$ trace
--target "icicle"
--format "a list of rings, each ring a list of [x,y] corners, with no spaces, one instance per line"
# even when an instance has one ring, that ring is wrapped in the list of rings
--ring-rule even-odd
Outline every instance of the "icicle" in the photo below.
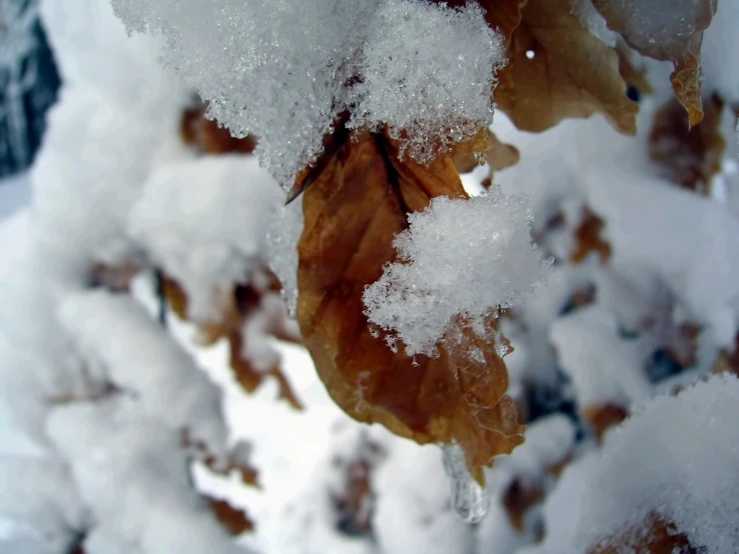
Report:
[[[467,469],[464,453],[458,445],[441,445],[445,470],[451,482],[452,502],[455,513],[461,519],[467,523],[478,523],[486,515],[489,505],[489,499],[485,490],[476,482]]]

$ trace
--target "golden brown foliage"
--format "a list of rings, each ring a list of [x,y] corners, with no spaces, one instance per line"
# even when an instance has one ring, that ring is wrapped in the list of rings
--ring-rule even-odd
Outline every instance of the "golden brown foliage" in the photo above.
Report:
[[[475,152],[469,152],[455,156],[453,158],[455,166],[459,173],[467,173],[472,171],[483,161],[489,165],[490,169],[490,175],[487,181],[486,187],[490,187],[495,171],[503,170],[518,163],[520,159],[520,153],[518,149],[512,145],[501,142],[494,133],[488,130],[484,130],[485,140],[489,142],[489,146],[479,153]]]
[[[570,261],[576,264],[582,262],[590,252],[597,252],[602,263],[607,262],[610,258],[612,249],[610,245],[605,239],[600,236],[605,224],[602,219],[596,214],[588,208],[584,206],[580,223],[575,232],[575,248],[570,256]]]
[[[254,529],[254,524],[244,511],[233,507],[227,501],[205,496],[205,498],[211,510],[216,518],[227,531],[232,535],[236,536]]]
[[[658,515],[651,513],[645,520],[642,526],[619,531],[607,539],[592,547],[588,550],[588,554],[619,554],[623,552],[635,552],[647,554],[703,554],[703,550],[692,545],[686,535],[678,530],[673,523],[667,522]]]
[[[546,130],[565,118],[588,117],[595,113],[602,113],[617,130],[633,135],[636,130],[635,117],[639,107],[625,96],[626,84],[619,71],[619,58],[615,51],[590,33],[575,15],[571,0],[529,0],[521,10],[522,21],[511,35],[508,51],[509,64],[499,72],[499,82],[494,94],[498,107],[508,115],[519,129],[536,132]]]
[[[720,130],[721,121],[724,103],[719,96],[713,94],[704,107],[705,112],[703,120],[698,124],[691,127],[687,114],[679,102],[672,100],[662,107],[655,115],[649,139],[649,154],[652,160],[657,163],[669,180],[685,188],[703,194],[709,194],[712,177],[721,170],[721,160],[726,147],[726,141]]]
[[[615,404],[606,403],[587,406],[581,410],[581,417],[589,422],[598,442],[601,443],[607,431],[623,422],[628,416],[628,411],[622,406]]]
[[[664,14],[664,4],[646,2],[642,0],[593,0],[593,4],[606,20],[609,28],[619,33],[630,46],[642,54],[655,59],[672,62],[675,68],[670,78],[677,98],[688,112],[690,125],[698,124],[703,117],[701,93],[701,77],[700,54],[703,31],[708,27],[717,8],[717,0],[702,0],[695,2],[687,2],[673,3],[672,7],[677,13]],[[658,37],[644,31],[640,22],[644,20],[662,22]]]
[[[396,259],[393,238],[408,226],[406,213],[425,209],[434,196],[467,198],[451,158],[443,155],[427,167],[399,159],[397,145],[384,135],[360,131],[349,138],[335,152],[303,196],[305,223],[299,246],[299,293],[297,315],[303,339],[332,398],[350,415],[360,421],[381,423],[397,434],[415,439],[419,443],[457,442],[465,452],[469,466],[482,481],[481,467],[490,464],[493,455],[509,452],[523,440],[513,401],[505,395],[509,383],[505,366],[491,344],[467,333],[465,343],[454,349],[441,345],[436,359],[420,355],[414,359],[401,352],[393,352],[382,338],[370,332],[362,300],[363,288],[381,278],[384,264]],[[483,359],[474,359],[468,354],[473,347],[480,351]]]
[[[241,139],[233,138],[229,129],[219,126],[218,122],[205,118],[206,106],[202,104],[183,111],[180,130],[183,142],[194,147],[201,152],[214,155],[231,153],[246,154],[253,153],[257,143],[256,139],[251,135]]]
[[[519,478],[514,478],[506,488],[503,493],[501,501],[511,524],[514,529],[519,532],[524,532],[525,516],[529,509],[535,505],[540,503],[544,498],[544,494],[541,488],[538,484],[525,481]]]
[[[244,339],[242,333],[243,323],[259,309],[262,295],[266,292],[278,293],[280,285],[276,277],[271,276],[271,283],[266,291],[257,289],[250,285],[236,284],[229,293],[221,298],[220,309],[221,318],[217,321],[197,322],[204,343],[209,346],[224,337],[228,342],[230,350],[230,364],[237,381],[246,392],[253,392],[269,377],[275,377],[279,386],[279,396],[287,401],[296,409],[303,408],[279,365],[265,370],[255,368],[252,362],[243,355]],[[164,296],[171,308],[181,319],[189,320],[187,294],[175,280],[165,276],[163,280]],[[273,326],[268,330],[271,335],[281,340],[296,341],[286,328],[284,321],[275,321]]]

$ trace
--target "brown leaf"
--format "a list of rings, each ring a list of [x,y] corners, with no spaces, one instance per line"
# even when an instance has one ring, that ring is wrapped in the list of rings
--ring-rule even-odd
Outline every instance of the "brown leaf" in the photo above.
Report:
[[[371,537],[373,533],[373,518],[375,510],[376,496],[373,485],[373,476],[376,465],[386,454],[382,447],[365,436],[360,441],[359,448],[348,455],[340,455],[334,458],[333,463],[334,471],[341,474],[343,482],[340,491],[332,494],[332,498],[337,517],[336,522],[336,529],[347,535]]]
[[[495,171],[503,170],[518,163],[520,159],[520,153],[517,148],[509,144],[504,143],[499,140],[495,134],[488,130],[485,130],[486,145],[479,152],[469,152],[453,156],[454,163],[459,173],[467,173],[472,171],[479,166],[481,160],[487,163],[490,167],[490,179],[492,182],[492,177]]]
[[[498,74],[499,82],[493,94],[499,108],[505,112],[519,129],[534,132],[544,131],[565,118],[579,118],[588,117],[595,113],[602,113],[617,130],[629,134],[635,134],[638,105],[626,97],[626,84],[619,71],[619,59],[615,51],[590,33],[574,13],[571,0],[529,0],[522,9],[522,22],[512,33],[508,50],[509,64]]]
[[[700,123],[691,127],[688,116],[679,102],[673,99],[661,108],[655,115],[649,139],[649,154],[652,160],[658,164],[667,179],[685,188],[706,195],[710,193],[710,184],[712,179],[721,169],[721,162],[726,146],[726,141],[720,130],[724,103],[718,95],[713,95],[706,104],[704,118]]]
[[[220,319],[216,321],[197,322],[202,342],[206,345],[211,345],[223,338],[229,342],[231,368],[237,381],[246,392],[253,392],[269,377],[273,377],[277,380],[279,388],[279,397],[286,400],[296,409],[302,409],[302,405],[279,366],[272,367],[265,370],[257,370],[251,361],[242,356],[244,344],[242,329],[245,320],[254,315],[259,310],[262,296],[267,292],[275,293],[279,291],[279,280],[273,275],[269,273],[270,280],[266,291],[258,289],[251,285],[235,284],[231,292],[220,299]],[[165,276],[163,280],[164,295],[173,311],[182,319],[189,320],[187,295],[182,287],[172,278]],[[286,322],[276,321],[268,330],[271,335],[282,340],[298,342],[286,329]]]
[[[514,478],[506,488],[502,496],[501,500],[510,522],[513,528],[520,533],[524,531],[525,516],[528,510],[533,506],[540,503],[544,498],[544,494],[540,486],[534,483],[529,483],[519,478]]]
[[[230,153],[249,154],[253,153],[257,143],[256,138],[250,135],[240,139],[233,137],[228,128],[220,127],[218,121],[207,119],[205,115],[207,107],[204,103],[188,109],[183,112],[180,125],[182,141],[186,144],[191,145],[203,153],[218,155]]]
[[[650,513],[640,527],[621,530],[612,536],[589,549],[587,554],[619,554],[623,552],[634,552],[654,554],[702,554],[703,550],[692,545],[687,535],[679,531],[673,523],[667,522],[659,515]]]
[[[204,442],[194,439],[191,435],[189,429],[184,429],[181,433],[181,444],[194,458],[202,463],[215,473],[221,475],[226,476],[235,471],[240,474],[244,484],[257,488],[261,488],[258,470],[242,457],[238,457],[231,454],[226,458],[215,456]]]
[[[227,338],[230,348],[230,364],[239,385],[248,393],[252,393],[264,382],[267,377],[272,377],[276,379],[279,389],[279,397],[285,400],[294,408],[300,411],[303,407],[286,377],[278,367],[272,367],[265,371],[256,369],[250,360],[241,355],[243,348],[243,336],[240,330],[233,330]]]
[[[361,298],[365,287],[381,277],[384,264],[397,258],[392,242],[396,234],[408,227],[406,213],[425,209],[433,196],[466,197],[451,158],[444,155],[427,167],[399,159],[396,146],[385,135],[363,132],[354,134],[341,146],[303,196],[305,223],[299,246],[299,293],[297,314],[302,337],[331,396],[349,415],[362,422],[380,422],[394,432],[422,443],[457,442],[464,449],[469,467],[482,480],[480,467],[491,463],[492,456],[509,452],[523,440],[513,401],[505,395],[508,385],[507,369],[491,345],[470,334],[466,336],[468,344],[453,352],[441,344],[438,358],[412,357],[391,350],[382,338],[371,334]],[[483,353],[484,361],[470,359],[466,347],[476,347]]]
[[[588,208],[584,206],[581,221],[575,232],[575,238],[576,242],[574,251],[570,254],[570,261],[575,264],[582,262],[590,252],[597,252],[603,264],[610,259],[611,253],[611,247],[609,243],[600,236],[605,224],[602,219]]]
[[[595,434],[598,443],[601,443],[607,431],[613,427],[623,422],[628,416],[628,411],[620,405],[607,403],[607,404],[590,405],[581,410],[581,417],[589,422]]]
[[[629,46],[646,56],[659,60],[672,62],[675,68],[670,78],[677,98],[688,112],[690,125],[698,124],[703,117],[701,93],[701,80],[700,53],[703,31],[707,29],[717,8],[717,0],[687,0],[680,2],[647,2],[643,0],[593,0],[593,4],[606,20],[608,27],[622,36]]]
[[[204,497],[207,501],[210,508],[216,518],[230,534],[236,536],[254,529],[254,522],[247,516],[245,512],[230,505],[227,501],[205,496]]]

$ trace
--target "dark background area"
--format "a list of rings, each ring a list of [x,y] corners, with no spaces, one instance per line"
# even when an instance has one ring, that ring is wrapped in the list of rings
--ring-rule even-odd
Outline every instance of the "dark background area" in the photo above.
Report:
[[[46,115],[49,108],[56,100],[61,81],[46,34],[39,18],[38,0],[5,0],[0,3],[0,179],[21,171],[30,166],[41,143],[46,124]]]

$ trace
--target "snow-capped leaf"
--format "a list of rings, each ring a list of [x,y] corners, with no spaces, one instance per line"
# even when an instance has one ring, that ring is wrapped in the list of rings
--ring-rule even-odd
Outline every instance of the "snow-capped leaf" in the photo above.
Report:
[[[703,31],[707,29],[717,8],[717,0],[674,0],[645,2],[641,0],[593,0],[593,4],[606,20],[609,28],[621,34],[627,43],[643,55],[660,60],[673,62],[675,68],[670,77],[676,97],[688,112],[691,126],[699,123],[703,117],[701,93],[701,77],[700,54]]]
[[[571,0],[530,0],[522,7],[522,23],[513,31],[507,53],[510,62],[498,74],[499,82],[495,90],[494,98],[499,108],[507,114],[519,129],[536,132],[548,129],[563,119],[588,117],[595,113],[602,113],[617,130],[633,135],[636,130],[635,117],[639,107],[625,95],[626,85],[619,71],[619,60],[615,51],[593,35],[573,12]]]
[[[371,333],[363,304],[364,289],[381,277],[384,265],[396,259],[393,237],[408,227],[407,213],[425,209],[434,196],[467,197],[450,157],[442,155],[427,168],[409,160],[399,161],[398,145],[383,134],[361,132],[353,134],[337,151],[303,196],[305,224],[299,247],[298,296],[298,321],[303,339],[331,396],[349,415],[363,422],[380,422],[394,432],[422,443],[458,443],[465,451],[467,462],[478,480],[483,480],[481,467],[490,464],[492,456],[509,452],[523,440],[513,401],[505,395],[508,387],[507,370],[491,344],[466,331],[458,348],[440,345],[438,357],[411,356],[391,350],[382,333]]]

